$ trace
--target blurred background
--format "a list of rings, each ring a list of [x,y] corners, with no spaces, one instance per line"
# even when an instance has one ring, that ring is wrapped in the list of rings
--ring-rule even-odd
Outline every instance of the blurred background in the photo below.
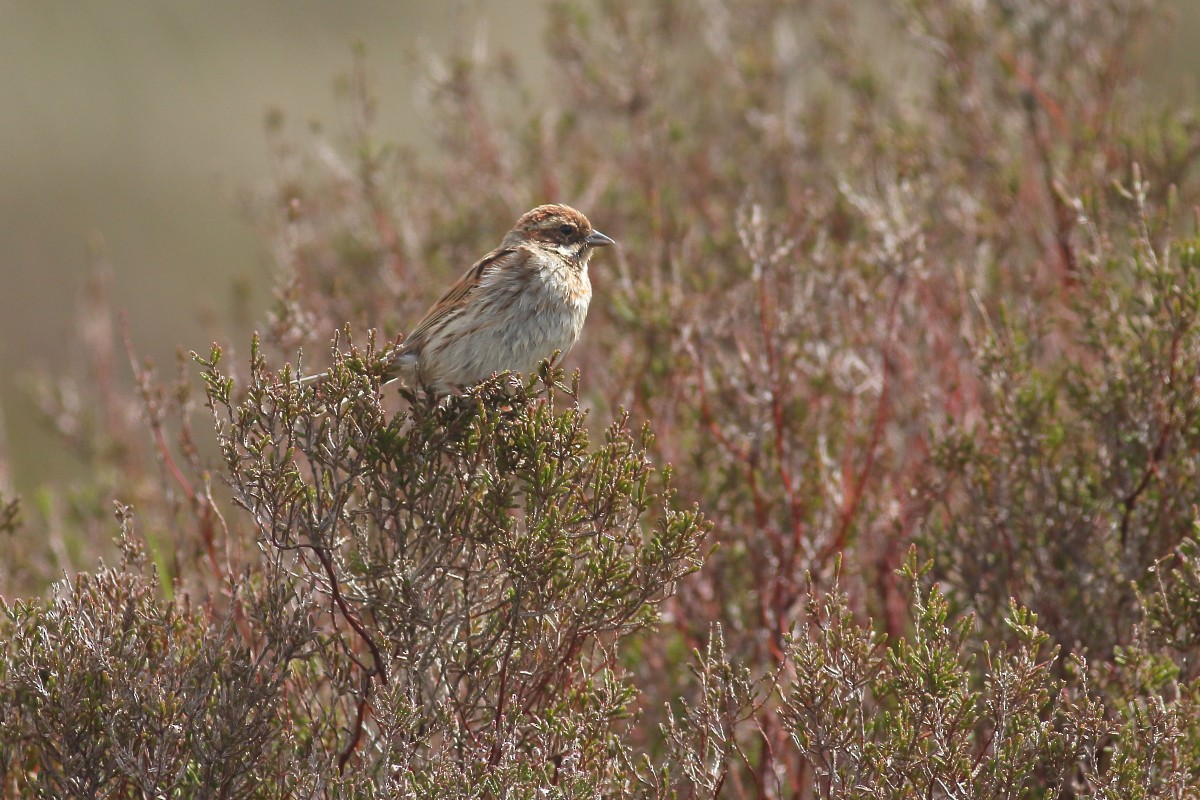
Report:
[[[326,0],[213,0],[191,3],[144,0],[54,2],[0,1],[0,376],[0,464],[7,450],[12,487],[25,493],[63,467],[63,457],[38,430],[36,411],[21,389],[21,376],[40,366],[53,372],[67,367],[76,324],[73,318],[90,264],[100,258],[110,269],[114,304],[126,313],[136,351],[165,365],[179,347],[205,351],[215,329],[229,336],[231,295],[242,293],[249,318],[258,320],[269,302],[267,261],[262,244],[238,208],[237,197],[265,180],[271,171],[263,121],[272,108],[281,111],[294,129],[315,120],[335,130],[340,118],[333,83],[351,69],[353,43],[365,45],[367,65],[380,92],[379,135],[417,149],[430,146],[414,91],[424,53],[445,53],[454,39],[484,34],[491,47],[511,52],[526,83],[536,87],[543,68],[543,3],[533,0],[494,2],[330,2]],[[1200,0],[1176,0],[1174,35],[1155,51],[1146,90],[1192,99],[1200,70]]]

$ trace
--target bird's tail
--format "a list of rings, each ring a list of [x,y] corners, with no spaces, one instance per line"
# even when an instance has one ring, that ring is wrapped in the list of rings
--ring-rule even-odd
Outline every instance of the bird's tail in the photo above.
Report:
[[[412,385],[416,369],[416,361],[413,357],[393,352],[392,354],[385,355],[380,370],[380,385],[386,385],[395,381],[399,381],[406,386]],[[316,383],[328,377],[330,373],[326,371],[299,377],[293,380],[294,385],[308,385]]]

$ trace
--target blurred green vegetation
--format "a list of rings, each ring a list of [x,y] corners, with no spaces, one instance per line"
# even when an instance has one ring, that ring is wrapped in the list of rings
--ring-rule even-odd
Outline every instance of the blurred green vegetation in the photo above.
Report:
[[[352,42],[365,44],[371,70],[381,88],[378,131],[423,153],[431,142],[414,99],[415,56],[422,47],[442,51],[452,39],[477,33],[461,20],[478,19],[486,36],[515,55],[523,72],[535,75],[549,63],[541,39],[545,7],[536,0],[436,3],[416,1],[338,3],[274,0],[249,4],[228,0],[191,4],[134,0],[118,3],[89,0],[69,4],[0,0],[0,246],[0,427],[0,445],[7,449],[11,474],[0,477],[23,493],[73,465],[33,421],[35,410],[20,387],[19,376],[39,364],[56,373],[71,361],[72,318],[89,264],[100,258],[110,266],[117,305],[128,313],[132,339],[139,352],[164,362],[178,347],[203,348],[217,330],[236,338],[247,323],[230,318],[230,295],[238,293],[250,319],[259,317],[270,281],[260,239],[238,211],[238,195],[266,178],[271,168],[261,122],[272,108],[296,120],[329,122],[339,115],[331,77],[346,72]],[[1200,50],[1191,45],[1200,35],[1200,1],[1175,0],[1175,35],[1152,52],[1146,87],[1172,97],[1200,82]]]
[[[422,64],[423,127],[408,138],[387,121],[398,79],[369,54],[330,68],[346,75],[325,133],[313,134],[285,100],[261,137],[270,166],[215,187],[252,220],[272,287],[205,325],[221,343],[175,369],[125,368],[111,305],[138,309],[156,281],[130,279],[125,254],[110,244],[71,310],[71,364],[54,363],[37,386],[41,407],[86,473],[58,476],[14,506],[0,493],[0,531],[12,529],[0,570],[0,795],[679,798],[1186,797],[1200,785],[1200,552],[1196,489],[1200,484],[1200,132],[1193,81],[1162,43],[1192,24],[1193,8],[1168,25],[1156,0],[596,1],[559,0],[539,26],[552,72],[522,60],[543,51],[495,29],[487,52],[464,24],[484,6],[459,6],[457,32]],[[380,388],[381,350],[525,208],[548,197],[576,204],[621,241],[597,266],[587,333],[566,362],[581,378],[547,369],[528,384],[501,375],[439,405],[417,392]],[[174,321],[199,301],[220,309],[230,278],[193,273],[188,296],[165,307]],[[134,320],[134,349],[163,358],[177,341]]]
[[[537,71],[547,60],[539,44],[544,12],[537,0],[500,3],[352,2],[299,1],[174,3],[157,1],[49,3],[0,0],[0,292],[0,450],[8,449],[12,474],[0,478],[24,493],[74,465],[37,424],[18,377],[40,364],[54,374],[81,360],[71,354],[75,312],[89,267],[100,260],[111,274],[114,305],[128,314],[131,337],[138,352],[162,363],[173,358],[176,348],[203,349],[217,336],[244,339],[248,321],[232,319],[230,294],[241,293],[247,319],[261,319],[271,278],[261,239],[239,211],[240,196],[268,178],[272,167],[262,121],[275,108],[294,122],[336,125],[339,114],[335,78],[349,71],[354,43],[364,46],[383,99],[377,119],[381,135],[423,151],[431,144],[415,95],[419,56],[481,33],[518,54],[523,70]]]

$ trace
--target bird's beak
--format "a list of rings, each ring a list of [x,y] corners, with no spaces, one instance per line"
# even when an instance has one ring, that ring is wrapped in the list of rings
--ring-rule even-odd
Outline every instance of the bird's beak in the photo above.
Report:
[[[585,240],[586,244],[592,247],[599,247],[617,244],[614,240],[598,231],[593,231]]]

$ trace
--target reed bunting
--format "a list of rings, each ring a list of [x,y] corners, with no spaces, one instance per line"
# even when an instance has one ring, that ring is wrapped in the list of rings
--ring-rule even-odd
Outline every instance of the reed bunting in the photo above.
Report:
[[[522,215],[497,248],[475,263],[425,315],[392,356],[384,381],[400,379],[410,386],[424,385],[441,395],[483,381],[495,372],[513,371],[529,374],[557,351],[565,355],[578,340],[591,298],[588,264],[594,250],[615,242],[593,228],[583,213],[564,205],[542,205]]]

